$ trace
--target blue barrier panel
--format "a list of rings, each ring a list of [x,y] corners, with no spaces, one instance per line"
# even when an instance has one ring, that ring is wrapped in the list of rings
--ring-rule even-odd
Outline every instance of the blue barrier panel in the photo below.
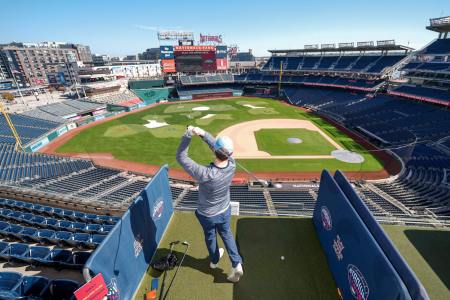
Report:
[[[108,288],[108,299],[131,299],[147,269],[173,213],[172,200],[168,177],[168,169],[165,165],[157,173],[138,198],[134,201],[108,236],[96,250],[85,265],[84,275],[86,279],[95,274],[102,273]]]
[[[313,221],[321,244],[327,258],[328,264],[338,287],[344,299],[356,299],[360,300],[375,299],[394,299],[399,300],[411,298],[403,282],[367,228],[342,191],[329,173],[325,169],[322,173],[317,201],[313,216]]]
[[[414,273],[393,244],[382,228],[375,219],[370,211],[349,183],[342,172],[337,171],[334,176],[335,180],[360,217],[363,221],[370,232],[393,266],[394,267],[406,286],[412,299],[430,299],[425,289]]]

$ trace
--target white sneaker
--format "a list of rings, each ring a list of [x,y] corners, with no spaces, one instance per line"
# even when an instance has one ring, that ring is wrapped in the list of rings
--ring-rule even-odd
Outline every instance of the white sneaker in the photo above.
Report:
[[[232,268],[230,273],[227,278],[230,281],[235,283],[238,282],[243,275],[243,268],[240,262],[235,268]]]
[[[220,259],[223,255],[224,254],[224,250],[223,248],[219,248],[219,259],[220,261]],[[214,263],[210,262],[210,268],[213,269],[217,268],[218,266],[218,264],[219,262],[216,264],[212,264]]]

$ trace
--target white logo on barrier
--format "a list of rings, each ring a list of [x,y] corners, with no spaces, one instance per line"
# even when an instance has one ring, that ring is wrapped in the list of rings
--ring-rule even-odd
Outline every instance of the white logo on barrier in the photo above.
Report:
[[[359,269],[355,266],[351,264],[347,267],[348,272],[348,276],[349,286],[352,294],[356,299],[361,300],[367,300],[369,295],[369,288],[367,283],[363,275]]]
[[[333,240],[333,248],[337,258],[339,261],[343,259],[343,255],[342,253],[345,247],[344,246],[339,235],[337,235],[336,239]]]
[[[154,221],[158,220],[162,216],[164,208],[164,203],[162,199],[160,198],[158,198],[153,208],[152,217]]]
[[[134,244],[134,251],[135,259],[140,254],[143,248],[143,240],[140,236],[139,234],[135,237]]]
[[[322,206],[321,208],[321,212],[322,224],[324,228],[324,229],[328,231],[332,229],[332,220],[331,215],[327,207],[326,206]]]
[[[118,287],[116,278],[112,278],[108,285],[107,286],[108,291],[107,295],[107,299],[112,300],[116,300],[120,299],[120,291]]]

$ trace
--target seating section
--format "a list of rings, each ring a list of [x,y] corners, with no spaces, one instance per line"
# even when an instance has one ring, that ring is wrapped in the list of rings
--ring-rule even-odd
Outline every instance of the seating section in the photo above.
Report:
[[[370,91],[374,90],[385,82],[381,80],[353,79],[355,78],[344,78],[336,76],[324,76],[307,75],[303,76],[282,76],[282,84],[291,85],[293,84],[298,85],[313,86],[334,87],[359,90]],[[251,73],[247,74],[235,75],[235,82],[260,83],[279,83],[279,75],[265,75],[261,73]]]
[[[232,74],[224,73],[218,73],[218,74],[196,75],[184,75],[180,76],[180,81],[182,85],[195,85],[212,84],[233,83],[234,79]]]
[[[450,168],[450,151],[440,149],[441,145],[435,143],[450,136],[450,113],[446,107],[422,102],[416,102],[383,94],[371,95],[353,92],[339,91],[331,89],[303,87],[286,87],[284,90],[291,103],[313,109],[344,124],[348,128],[353,128],[363,134],[374,143],[382,147],[394,147],[393,151],[404,161],[406,168],[405,176],[400,178],[393,182],[376,184],[378,188],[417,212],[428,210],[437,215],[450,216],[450,189],[445,176]],[[364,191],[363,194],[373,212],[378,213],[381,208],[390,215],[400,213],[371,192]]]
[[[55,129],[61,125],[61,123],[39,119],[19,114],[8,114],[22,142],[22,144],[26,144],[50,131]],[[15,144],[15,140],[10,128],[3,114],[0,114],[0,143]]]
[[[315,204],[315,200],[309,191],[270,191],[270,195],[273,203],[278,215],[286,215],[290,216],[295,215],[312,215],[314,210]]]
[[[424,54],[438,54],[436,55],[450,54],[450,38],[446,38],[448,39],[438,39],[433,42],[422,50],[423,55]]]
[[[123,102],[125,102],[136,99],[139,97],[130,90],[126,90],[125,92],[115,92],[113,93],[96,95],[86,99],[86,101],[97,102],[95,103],[112,104],[119,104]]]
[[[75,281],[67,279],[59,279],[51,280],[46,277],[40,276],[23,276],[22,274],[14,272],[0,272],[0,297],[3,299],[34,299],[38,300],[53,299],[63,299],[68,300],[75,299],[74,292],[79,288],[80,284]]]
[[[394,66],[407,56],[403,54],[396,54],[394,55],[348,55],[336,56],[316,55],[289,57],[280,57],[274,56],[269,59],[262,69],[264,71],[279,71],[281,65],[284,71],[322,71],[335,72],[353,72],[373,74],[380,74],[388,68]]]
[[[53,178],[56,176],[63,176],[74,172],[78,172],[93,167],[92,162],[85,160],[60,157],[35,153],[29,153],[18,151],[16,151],[13,145],[5,144],[0,144],[0,181],[7,181],[11,182],[27,180],[35,178]]]
[[[36,109],[31,111],[25,112],[26,116],[27,115],[41,116],[48,115],[53,117],[66,119],[67,118],[74,115],[81,115],[97,110],[107,108],[104,104],[89,102],[91,101],[73,100],[69,100],[60,102],[41,106],[37,107]]]
[[[212,86],[201,86],[189,87],[185,86],[181,87],[177,87],[177,91],[180,98],[184,98],[186,97],[190,98],[196,95],[203,94],[208,94],[231,93],[237,93],[242,94],[242,90],[243,89],[238,86],[230,85],[216,85]]]
[[[404,85],[390,91],[390,94],[396,95],[400,95],[406,97],[419,100],[426,99],[445,102],[446,103],[450,103],[450,89],[440,89],[428,87]],[[450,62],[448,65],[450,69]]]

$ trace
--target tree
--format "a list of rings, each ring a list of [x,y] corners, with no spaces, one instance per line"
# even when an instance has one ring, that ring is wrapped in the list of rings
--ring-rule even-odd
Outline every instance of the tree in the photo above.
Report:
[[[13,101],[15,98],[13,94],[8,92],[4,93],[3,92],[2,97],[3,99],[9,101]]]

